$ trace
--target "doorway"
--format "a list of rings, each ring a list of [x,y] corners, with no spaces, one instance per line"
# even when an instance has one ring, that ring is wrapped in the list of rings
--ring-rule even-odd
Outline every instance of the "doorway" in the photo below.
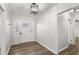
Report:
[[[20,20],[18,20],[14,22],[14,44],[17,44],[25,42],[33,41],[33,34],[34,36],[33,30],[33,26],[34,24],[32,22],[28,21]]]

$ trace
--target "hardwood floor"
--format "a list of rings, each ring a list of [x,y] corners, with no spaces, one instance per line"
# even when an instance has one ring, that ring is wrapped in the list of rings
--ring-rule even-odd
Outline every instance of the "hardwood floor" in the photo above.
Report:
[[[9,54],[10,55],[53,55],[55,54],[51,52],[44,47],[38,43],[34,41],[35,42],[31,42],[19,44],[11,46],[11,48]]]
[[[75,45],[70,45],[68,48],[59,53],[59,55],[78,55],[78,50]]]
[[[75,38],[75,45],[71,45],[66,49],[59,53],[61,55],[78,55],[79,53],[79,39],[77,38]]]
[[[19,44],[11,46],[11,48],[8,54],[11,55],[56,55],[50,51],[35,41],[33,42],[31,42]],[[66,49],[59,53],[59,55],[78,55],[79,53],[79,38],[76,38],[76,44],[75,45],[71,45]]]

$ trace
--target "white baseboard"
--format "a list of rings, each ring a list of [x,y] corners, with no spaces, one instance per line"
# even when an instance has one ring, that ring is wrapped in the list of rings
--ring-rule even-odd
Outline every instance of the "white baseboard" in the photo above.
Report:
[[[65,47],[59,50],[58,53],[59,53],[64,50],[68,48],[68,46],[65,46]]]
[[[37,42],[46,48],[53,53],[57,55],[58,55],[58,53],[52,50],[46,46],[46,45],[39,41],[35,41]]]
[[[7,56],[10,50],[11,46],[11,44],[7,50],[6,54]]]
[[[21,44],[22,43],[26,43],[24,42],[21,42],[17,43],[12,43],[11,46],[14,45]],[[28,42],[32,42],[37,40],[30,40],[32,41],[26,41]]]
[[[47,47],[46,45],[41,42],[36,40],[36,42],[37,42],[46,48],[53,53],[57,55],[59,55],[57,54],[64,50],[68,48],[68,46],[66,46],[58,51],[59,52],[56,52]],[[11,47],[11,44],[7,50],[6,54],[4,55],[8,55],[9,51]]]
[[[9,51],[11,46],[9,46],[6,52],[5,49],[6,48],[1,48],[1,55],[8,55]]]

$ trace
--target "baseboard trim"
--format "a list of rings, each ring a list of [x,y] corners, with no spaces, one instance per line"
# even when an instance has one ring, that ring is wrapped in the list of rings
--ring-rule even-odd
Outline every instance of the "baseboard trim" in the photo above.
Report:
[[[8,55],[9,51],[11,46],[9,46],[6,52],[4,48],[1,49],[1,55]]]
[[[53,53],[57,55],[62,51],[68,48],[69,46],[68,45],[61,49],[57,52],[54,51],[47,47],[46,45],[39,41],[35,41],[37,42],[46,48]],[[7,50],[6,54],[7,56],[11,47],[11,44]]]
[[[37,42],[43,46],[50,51],[55,54],[58,55],[58,53],[54,51],[49,48],[44,44],[39,41],[35,41]]]
[[[68,48],[70,46],[65,46],[65,47],[59,50],[58,53],[59,53]]]
[[[23,43],[27,43],[25,42],[21,42],[17,43],[12,43],[11,46],[14,45],[20,44]],[[26,41],[28,42],[32,42],[37,40],[30,40],[32,41]]]
[[[10,50],[11,46],[11,45],[10,45],[6,53],[7,56]]]

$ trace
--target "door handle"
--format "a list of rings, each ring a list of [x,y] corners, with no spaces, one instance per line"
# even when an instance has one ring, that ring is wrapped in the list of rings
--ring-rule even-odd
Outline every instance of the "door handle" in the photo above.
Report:
[[[21,35],[22,35],[22,32],[18,33]]]

